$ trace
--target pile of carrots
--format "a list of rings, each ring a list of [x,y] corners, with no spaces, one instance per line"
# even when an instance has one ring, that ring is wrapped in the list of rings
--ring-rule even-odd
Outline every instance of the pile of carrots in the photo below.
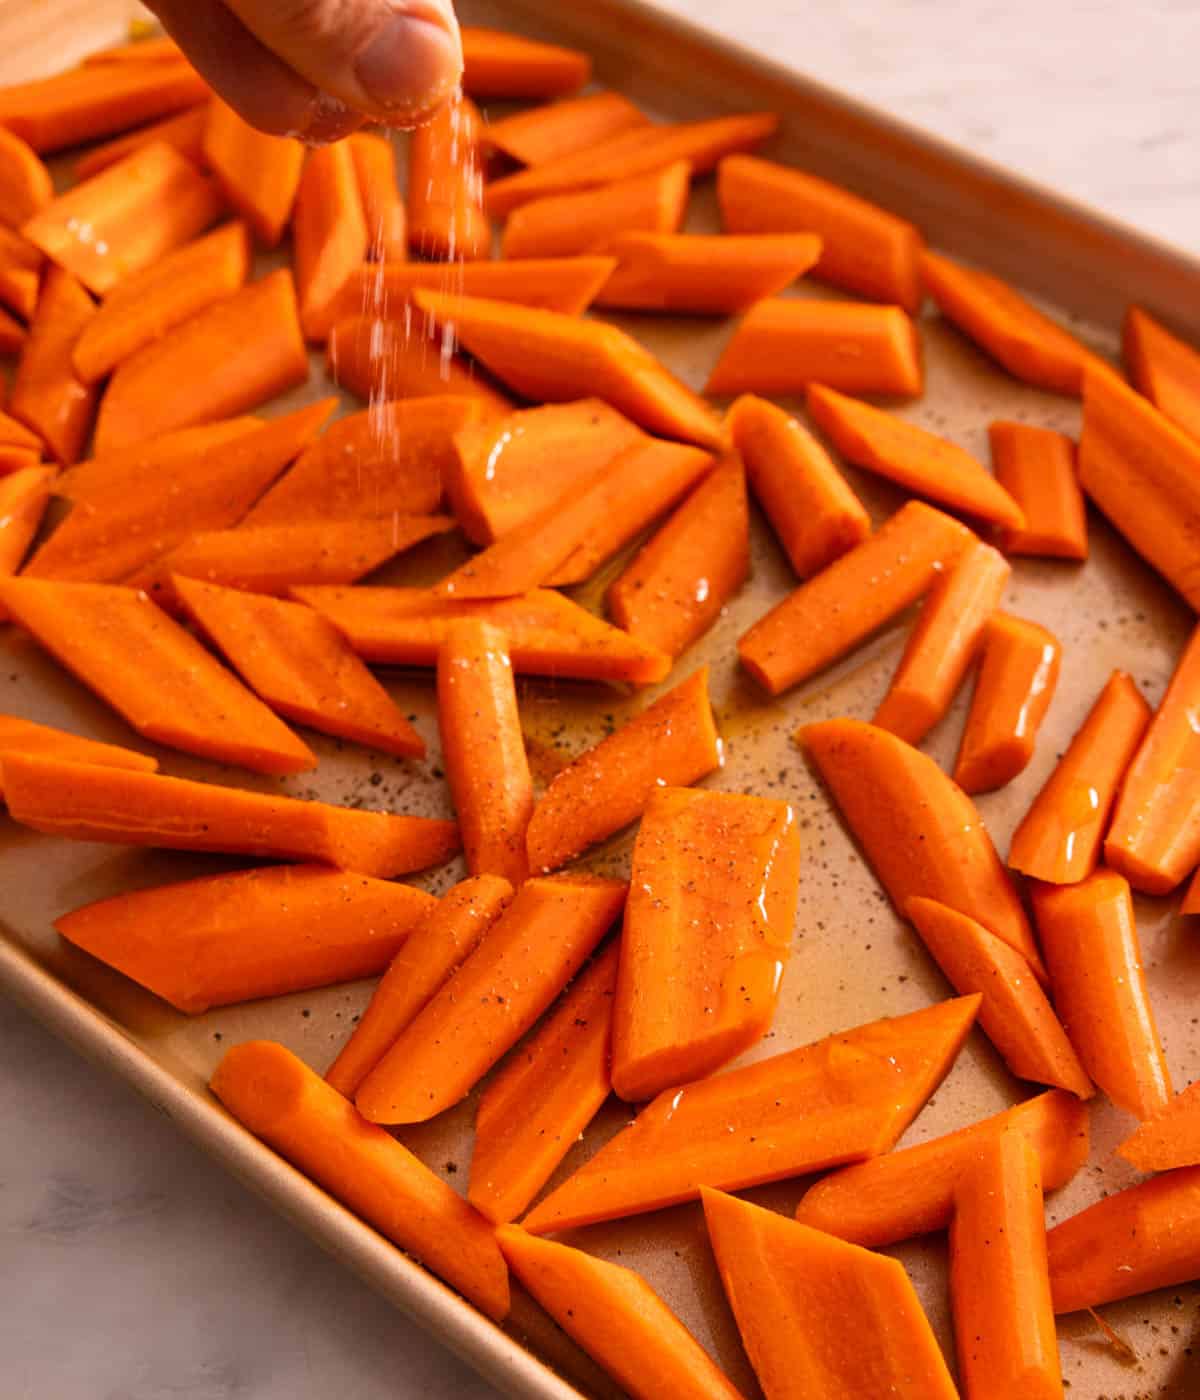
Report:
[[[214,97],[169,40],[132,42],[57,76],[0,91],[0,346],[16,363],[0,424],[0,617],[12,621],[150,743],[266,775],[300,774],[318,762],[295,725],[418,762],[426,745],[370,666],[432,669],[454,822],[357,809],[161,774],[154,757],[0,715],[0,798],[13,821],[61,838],[238,854],[264,865],[114,897],[63,915],[58,932],[185,1013],[373,976],[372,1001],[323,1078],[277,1043],[248,1042],[224,1054],[211,1089],[246,1127],[497,1321],[508,1314],[510,1273],[633,1396],[734,1397],[736,1390],[644,1279],[549,1234],[700,1200],[722,1281],[753,1366],[768,1397],[949,1397],[959,1393],[903,1267],[876,1249],[948,1228],[960,1391],[970,1400],[1062,1393],[1054,1315],[1200,1277],[1200,1095],[1173,1092],[1144,979],[1130,890],[1167,896],[1200,866],[1200,633],[1154,712],[1129,676],[1115,671],[1000,858],[970,796],[1007,785],[1029,765],[1065,658],[1050,631],[1002,608],[1014,557],[1087,558],[1086,498],[1193,607],[1200,605],[1200,354],[1136,307],[1125,325],[1125,377],[998,279],[927,250],[912,224],[820,179],[755,154],[779,126],[769,112],[659,125],[616,92],[590,91],[586,55],[510,35],[469,30],[464,92],[410,138],[407,193],[401,194],[389,140],[368,131],[319,150],[256,132]],[[796,736],[888,895],[955,988],[955,998],[729,1069],[771,1027],[792,940],[802,851],[787,802],[694,786],[722,768],[706,672],[685,655],[727,609],[749,574],[749,494],[767,516],[798,585],[737,642],[741,666],[768,696],[790,692],[920,602],[894,679],[874,716],[806,724]],[[1084,402],[1081,440],[1012,421],[991,424],[992,467],[861,397],[923,393],[919,312],[926,297],[1010,376]],[[518,712],[517,674],[671,687],[536,791]],[[892,1152],[977,1025],[1036,1098],[943,1137]],[[723,417],[628,334],[587,308],[740,318],[705,393],[738,396]],[[1147,1177],[1046,1232],[1042,1199],[1088,1160],[1087,1100],[1100,1091],[1141,1123],[1119,1152]],[[442,1114],[488,1076],[465,1200],[385,1130]],[[457,529],[476,550],[427,590],[359,583],[408,548]],[[547,1195],[542,1189],[610,1094],[642,1107],[632,1123]],[[335,399],[259,418],[258,408],[308,381],[314,344],[333,380],[369,406],[332,422]],[[973,672],[975,686],[952,777],[919,749]],[[914,496],[877,528],[828,450]],[[820,1171],[792,1221],[729,1193]],[[638,822],[628,881],[587,874],[571,862]],[[724,232],[681,233],[693,181],[713,171]],[[440,866],[461,850],[469,875],[439,899],[395,878]],[[563,592],[622,558],[599,618]],[[41,157],[86,143],[59,194]],[[291,262],[253,281],[254,254],[288,239]],[[846,299],[781,297],[805,273]],[[818,437],[766,396],[802,394]],[[540,103],[488,122],[472,99]],[[1200,877],[1182,908],[1200,913]]]

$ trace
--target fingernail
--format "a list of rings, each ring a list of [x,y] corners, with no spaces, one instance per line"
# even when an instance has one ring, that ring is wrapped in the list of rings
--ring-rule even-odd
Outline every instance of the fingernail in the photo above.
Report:
[[[461,76],[461,53],[450,33],[444,26],[432,20],[411,15],[394,15],[356,60],[356,72],[363,89],[375,104],[401,119],[426,113],[448,95]]]
[[[314,100],[311,120],[302,133],[296,133],[302,141],[311,146],[325,145],[341,139],[350,134],[363,124],[363,114],[354,111],[328,92],[319,91]]]

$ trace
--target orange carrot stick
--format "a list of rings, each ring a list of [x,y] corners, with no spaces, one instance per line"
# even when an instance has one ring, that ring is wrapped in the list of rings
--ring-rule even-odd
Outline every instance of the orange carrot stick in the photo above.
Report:
[[[203,165],[203,140],[208,120],[208,102],[202,102],[176,115],[146,125],[106,143],[93,147],[75,161],[74,172],[78,180],[86,180],[145,146],[157,142],[168,144],[195,165]]]
[[[0,127],[0,220],[17,229],[52,201],[54,194],[50,174],[36,153],[21,138]]]
[[[870,405],[845,396],[817,383],[808,387],[806,402],[808,412],[841,454],[853,463],[950,508],[1004,526],[1022,530],[1027,522],[1020,508],[984,467],[959,446]]]
[[[803,579],[816,573],[866,539],[871,531],[870,519],[864,507],[815,438],[802,425],[777,406],[764,399],[745,394],[733,404],[726,418],[733,443],[743,460],[750,489],[761,504],[796,573]]]
[[[0,224],[0,301],[24,321],[31,321],[36,310],[41,281],[40,273],[45,261],[43,253],[17,233]]]
[[[1118,789],[1150,722],[1151,711],[1132,678],[1125,672],[1114,671],[1083,724],[1013,835],[1007,864],[1032,878],[1056,884],[1074,884],[1088,877],[1096,868],[1104,835],[1117,798]]]
[[[534,166],[596,145],[623,132],[648,126],[651,120],[628,99],[616,92],[605,91],[525,110],[487,124],[483,133],[483,143],[490,151],[498,151],[523,165]]]
[[[481,1096],[476,1118],[468,1198],[489,1220],[502,1225],[522,1214],[578,1139],[611,1093],[609,1070],[611,1026],[620,948],[614,941],[577,978],[533,1037],[516,1052]]]
[[[918,396],[923,388],[920,344],[914,323],[901,308],[856,303],[772,298],[755,304],[739,324],[707,382],[707,394],[737,394],[749,391],[778,394],[800,393],[813,381],[848,392]]]
[[[1018,1393],[1042,1400],[1061,1400],[1063,1388],[1048,1269],[1041,1166],[1038,1155],[1022,1133],[1009,1131],[989,1135],[955,1189],[955,1216],[950,1229],[950,1281],[959,1366],[966,1393],[974,1400],[1009,1400]]]
[[[808,1400],[844,1400],[851,1396],[885,1395],[901,1400],[956,1400],[957,1392],[932,1329],[904,1267],[895,1259],[885,1258],[767,1210],[716,1191],[702,1191],[706,1223],[722,1281],[750,1359],[767,1397],[804,1397]]]
[[[895,303],[914,315],[923,300],[920,278],[921,235],[913,225],[843,189],[805,172],[745,155],[729,155],[718,168],[718,191],[723,227],[730,234],[811,233],[821,238],[821,251],[813,276],[875,300]]]
[[[1000,528],[996,536],[998,546],[1008,554],[1037,555],[1082,560],[1089,555],[1085,508],[1076,473],[1074,442],[1064,434],[1022,423],[994,422],[988,428],[995,479],[1010,493],[1027,518],[1025,529]]]
[[[96,432],[96,454],[135,444],[174,429],[235,415],[306,381],[309,363],[299,322],[292,274],[282,268],[190,318],[161,339],[147,345],[117,367],[101,406]],[[176,391],[180,382],[190,386],[185,396]]]
[[[921,502],[908,502],[878,530],[807,581],[760,619],[737,643],[741,664],[768,693],[777,695],[829,666],[926,593],[942,570],[951,566],[974,538],[966,527]]]
[[[81,763],[144,772],[155,772],[159,766],[156,759],[129,749],[84,738],[61,730],[9,715],[0,715],[0,769],[6,758],[13,756],[36,756],[49,757],[73,763]],[[0,771],[0,799],[3,799],[3,775]]]
[[[0,762],[10,816],[23,824],[59,838],[181,850],[221,852],[265,859],[316,862],[385,879],[442,864],[458,850],[457,832],[452,822],[360,810],[145,773],[133,773],[44,757],[8,755]]]
[[[437,670],[438,714],[444,764],[460,826],[467,865],[471,874],[497,874],[518,887],[527,876],[526,830],[533,807],[533,793],[505,633],[486,622],[466,617],[449,624],[439,655]]]
[[[8,414],[0,411],[0,446],[7,448],[36,453],[41,451],[42,441],[38,434]]]
[[[42,454],[40,450],[31,450],[17,447],[0,445],[0,477],[40,465],[42,461]]]
[[[974,1021],[979,997],[950,1000],[901,1017],[877,1021],[659,1095],[638,1117],[536,1207],[521,1223],[533,1233],[550,1233],[697,1199],[702,1185],[733,1191],[887,1153],[949,1071]]]
[[[483,183],[481,151],[482,117],[470,98],[461,96],[445,102],[428,122],[411,133],[409,148],[407,206],[410,246],[425,257],[451,261],[473,261],[491,257],[492,231],[483,206]]]
[[[464,960],[470,956],[512,900],[512,887],[499,876],[470,877],[451,888],[412,930],[381,979],[352,1034],[326,1074],[327,1081],[348,1099],[354,1096],[362,1082],[404,1030]]]
[[[986,626],[982,644],[982,660],[954,771],[955,781],[968,793],[986,792],[1003,786],[1023,771],[1032,758],[1041,724],[1055,693],[1061,662],[1061,647],[1054,635],[1038,624],[1003,613],[996,613]]]
[[[21,355],[8,404],[8,413],[37,433],[55,460],[66,465],[80,460],[92,425],[97,395],[95,389],[81,382],[74,373],[71,360],[74,344],[95,314],[95,305],[85,289],[67,272],[52,266],[46,273],[33,321]]]
[[[959,994],[981,993],[979,1023],[1015,1077],[1068,1090],[1083,1100],[1092,1097],[1095,1092],[1047,998],[1025,958],[973,919],[927,898],[917,897],[908,901],[905,911],[943,972]]]
[[[1170,1099],[1150,1117],[1116,1150],[1140,1172],[1158,1172],[1200,1165],[1200,1083],[1193,1083]]]
[[[366,1122],[354,1107],[284,1047],[260,1040],[229,1049],[209,1084],[213,1092],[240,1122],[359,1216],[462,1293],[486,1315],[498,1321],[506,1315],[510,1305],[507,1270],[490,1225],[452,1189],[388,1133]]]
[[[366,257],[369,244],[364,207],[351,151],[347,142],[335,142],[309,153],[298,185],[292,219],[293,253],[302,326],[309,341],[323,342],[332,328],[336,301],[345,284]]]
[[[1041,981],[1046,977],[1023,907],[973,803],[930,758],[884,730],[855,720],[841,719],[806,725],[797,736],[829,787],[845,819],[898,910],[903,911],[911,897],[926,896],[971,917],[1026,958]]]
[[[714,625],[749,574],[749,526],[744,467],[735,451],[723,458],[641,550],[608,590],[606,602],[610,615],[626,632],[676,658]]]
[[[1120,1107],[1144,1119],[1168,1101],[1172,1090],[1144,980],[1140,948],[1129,886],[1121,876],[1102,870],[1073,886],[1035,886],[1033,904],[1058,1011],[1084,1066],[1098,1086]]]
[[[437,900],[412,886],[348,874],[316,864],[263,868],[185,881],[122,894],[86,905],[57,919],[54,926],[64,938],[125,974],[184,1013],[194,1015],[221,1006],[350,981],[380,973]]]
[[[487,1071],[527,1032],[579,969],[621,912],[627,890],[624,882],[581,876],[528,880],[481,943],[401,1034],[357,1090],[356,1104],[370,1121],[393,1123],[425,1121],[462,1099]]]
[[[51,466],[28,465],[0,477],[0,578],[11,576],[18,571],[39,528],[49,502],[55,471]],[[0,611],[0,621],[5,619]]]
[[[1179,912],[1185,915],[1192,915],[1200,913],[1200,878],[1194,878],[1181,904]]]
[[[1086,1164],[1089,1147],[1088,1108],[1072,1094],[1053,1090],[958,1131],[842,1169],[819,1180],[802,1198],[795,1216],[801,1222],[864,1246],[878,1248],[945,1228],[951,1223],[955,1187],[986,1138],[1005,1131],[1024,1134],[1040,1156],[1046,1192],[1066,1185]]]
[[[235,293],[245,283],[250,267],[251,248],[245,224],[233,222],[161,258],[155,264],[127,277],[108,295],[75,344],[72,360],[75,372],[84,383],[94,383],[146,345],[158,339],[211,304]]]
[[[0,307],[0,355],[18,355],[24,347],[27,337],[27,329]]]
[[[472,97],[483,99],[540,99],[573,93],[587,82],[591,72],[591,59],[580,51],[536,41],[515,34],[466,25],[462,32],[464,64],[463,87]]]
[[[211,100],[203,142],[203,156],[229,203],[249,225],[261,246],[273,249],[279,242],[290,217],[298,189],[305,153],[304,146],[297,140],[269,135],[250,126],[231,108],[218,99]]]
[[[887,693],[872,722],[916,746],[945,715],[976,654],[1011,573],[1011,567],[997,551],[982,543],[971,543],[928,594]]]
[[[83,60],[84,65],[139,63],[153,63],[182,60],[184,54],[174,40],[165,35],[145,38],[135,38],[128,42],[100,50],[85,56]]]
[[[408,255],[407,215],[404,202],[398,190],[394,151],[390,142],[382,137],[363,132],[357,132],[345,139],[353,164],[367,229],[367,257],[378,262],[404,262]]]
[[[1139,307],[1131,306],[1126,314],[1123,337],[1123,356],[1131,382],[1167,418],[1195,438],[1200,439],[1200,351],[1176,337]]]

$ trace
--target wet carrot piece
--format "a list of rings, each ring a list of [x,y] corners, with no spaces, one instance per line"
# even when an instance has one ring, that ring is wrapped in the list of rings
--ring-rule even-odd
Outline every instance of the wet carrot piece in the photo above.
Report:
[[[355,1102],[371,1121],[394,1123],[425,1121],[462,1099],[487,1071],[528,1031],[579,969],[621,912],[627,888],[624,882],[581,876],[528,880],[486,937],[401,1034],[359,1087]]]
[[[292,219],[293,255],[302,328],[308,341],[325,341],[334,322],[336,302],[345,284],[367,256],[368,232],[362,198],[350,146],[344,142],[335,142],[310,152],[298,183]]]
[[[14,228],[18,228],[52,201],[54,195],[51,177],[43,162],[27,143],[10,131],[0,127],[0,220]]]
[[[882,1020],[828,1037],[813,1044],[661,1094],[638,1117],[534,1209],[522,1224],[533,1233],[549,1233],[697,1199],[703,1185],[731,1191],[808,1173],[887,1152],[944,1078],[971,1028],[980,999],[973,997],[948,1001],[902,1017]]]
[[[0,307],[0,355],[18,355],[24,347],[27,337],[27,330],[15,319]]]
[[[706,1223],[723,1285],[748,1353],[767,1400],[842,1400],[851,1396],[893,1396],[900,1400],[957,1400],[957,1392],[932,1329],[902,1264],[734,1197],[706,1189],[702,1193]]]
[[[1088,1107],[1066,1091],[1053,1090],[956,1132],[852,1165],[822,1178],[804,1195],[795,1213],[799,1221],[864,1246],[877,1248],[946,1228],[951,1222],[956,1184],[987,1138],[1004,1131],[1024,1134],[1041,1157],[1045,1190],[1050,1191],[1067,1184],[1087,1162],[1089,1147]]]
[[[159,767],[156,759],[129,749],[84,738],[61,730],[9,715],[0,715],[0,770],[5,758],[13,756],[45,756],[71,762],[153,773]],[[3,799],[3,775],[0,771],[0,799]]]
[[[1032,758],[1041,724],[1055,693],[1061,662],[1061,646],[1050,632],[1034,622],[997,612],[987,624],[982,643],[982,660],[954,771],[954,779],[967,793],[990,791],[1005,785],[1025,769]]]
[[[1195,438],[1200,439],[1200,350],[1174,336],[1142,309],[1131,305],[1125,318],[1123,338],[1123,358],[1132,383],[1167,418]]]
[[[404,262],[408,255],[407,212],[398,188],[394,152],[390,142],[382,137],[363,132],[357,132],[345,139],[352,161],[367,230],[367,258],[379,262]],[[340,295],[335,304],[340,305]]]
[[[7,408],[10,415],[37,433],[54,459],[66,465],[80,460],[91,429],[97,395],[95,389],[78,380],[70,363],[74,344],[95,313],[95,305],[85,289],[67,272],[53,266],[46,272],[31,328],[21,354]]]
[[[518,35],[479,27],[465,26],[462,33],[464,63],[463,88],[469,95],[482,99],[539,99],[573,93],[587,82],[591,72],[591,60],[584,52],[537,41]]]
[[[203,165],[203,141],[208,119],[208,103],[203,101],[177,115],[149,124],[106,143],[93,147],[75,161],[74,172],[78,180],[86,180],[145,146],[157,142],[169,145],[197,166]]]
[[[1063,434],[1021,423],[995,422],[989,426],[989,439],[995,476],[1000,485],[1010,493],[1026,517],[1025,529],[1000,528],[996,534],[996,544],[1008,554],[1045,556],[1079,560],[1088,558],[1088,543],[1085,506],[1076,473],[1074,441]]]
[[[248,223],[261,247],[272,248],[278,244],[291,215],[299,185],[305,154],[303,143],[290,138],[273,136],[254,129],[222,101],[214,98],[209,105],[203,143],[203,156],[230,205]]]
[[[688,1330],[644,1279],[632,1270],[598,1258],[565,1244],[538,1239],[512,1225],[497,1230],[497,1241],[515,1276],[563,1329],[609,1373],[633,1400],[652,1400],[668,1393],[675,1400],[739,1400],[739,1393]]]
[[[118,895],[82,907],[57,919],[54,926],[64,938],[128,976],[186,1014],[193,1015],[221,1006],[354,980],[380,973],[436,900],[412,886],[344,873],[318,864],[263,868],[185,881]]]
[[[944,568],[950,567],[975,538],[967,527],[922,502],[908,502],[880,528],[800,586],[751,627],[737,643],[741,664],[767,692],[777,695],[822,670],[852,650],[928,591]]]
[[[1084,723],[1014,833],[1007,864],[1027,875],[1053,884],[1074,884],[1087,877],[1096,869],[1105,832],[1117,798],[1118,789],[1150,723],[1151,711],[1132,678],[1125,672],[1115,670],[1101,692]]]
[[[1172,1090],[1145,983],[1139,942],[1129,886],[1121,876],[1102,870],[1073,886],[1034,886],[1033,905],[1056,1006],[1084,1066],[1094,1081],[1118,1106],[1144,1120],[1169,1100]]]
[[[13,575],[17,572],[40,525],[50,498],[55,471],[52,467],[30,464],[0,477],[0,578]],[[0,622],[4,615],[0,610]]]
[[[401,1033],[458,967],[472,953],[513,898],[512,887],[499,876],[470,877],[451,888],[415,926],[379,982],[354,1031],[327,1072],[326,1080],[349,1099]]]
[[[1150,1117],[1139,1125],[1138,1129],[1118,1147],[1117,1152],[1141,1172],[1159,1172],[1200,1165],[1200,1084],[1193,1083],[1170,1099]]]
[[[490,150],[500,152],[523,165],[532,166],[593,146],[623,132],[648,126],[651,120],[628,99],[616,92],[605,91],[525,110],[486,125],[483,134],[484,145]]]
[[[227,1052],[209,1084],[214,1094],[240,1122],[342,1203],[464,1295],[489,1317],[499,1321],[507,1314],[510,1304],[507,1270],[490,1225],[452,1189],[386,1131],[366,1122],[353,1106],[283,1046],[262,1041],[238,1045]]]
[[[407,202],[409,242],[413,250],[429,258],[452,261],[472,261],[491,257],[492,231],[483,206],[483,182],[481,150],[482,117],[469,97],[459,96],[444,103],[429,121],[412,132],[409,145]]]

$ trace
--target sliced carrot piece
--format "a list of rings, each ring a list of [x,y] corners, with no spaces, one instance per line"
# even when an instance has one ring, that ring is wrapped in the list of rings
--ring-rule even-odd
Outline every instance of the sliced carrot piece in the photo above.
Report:
[[[153,773],[159,767],[156,759],[129,749],[84,738],[61,730],[9,715],[0,715],[0,799],[4,798],[2,766],[5,759],[12,756],[46,756],[74,763],[81,763]]]
[[[1170,1099],[1139,1126],[1135,1132],[1118,1147],[1117,1152],[1141,1172],[1158,1172],[1200,1165],[1200,1083],[1193,1083]]]
[[[945,715],[977,653],[1011,573],[1011,565],[994,549],[980,542],[970,544],[929,592],[885,697],[871,722],[916,746]]]
[[[1049,631],[1032,621],[997,612],[986,625],[982,645],[982,660],[954,771],[955,781],[968,793],[988,792],[1005,785],[1025,769],[1033,755],[1040,727],[1054,695],[1061,664],[1061,645]]]
[[[1179,912],[1185,915],[1192,915],[1200,913],[1200,878],[1194,878],[1181,904]]]
[[[408,255],[407,212],[398,188],[394,149],[386,138],[357,131],[345,140],[352,160],[367,229],[367,257],[377,262],[404,262]]]
[[[1123,334],[1123,358],[1132,383],[1171,421],[1200,440],[1200,351],[1173,335],[1141,308],[1131,305],[1126,315]]]
[[[623,882],[580,876],[527,880],[512,903],[476,949],[401,1034],[359,1087],[355,1100],[361,1112],[372,1121],[390,1123],[423,1122],[457,1102],[528,1031],[582,965],[620,914],[628,887]]]
[[[805,172],[746,155],[730,155],[718,167],[718,196],[724,230],[731,234],[812,233],[821,239],[821,253],[813,271],[816,277],[878,301],[895,303],[914,315],[922,301],[920,273],[921,235],[913,225],[840,187]]]
[[[71,359],[75,343],[96,312],[95,303],[75,278],[60,268],[52,267],[46,272],[33,321],[21,354],[8,403],[8,414],[36,432],[56,460],[64,465],[79,461],[92,426],[97,396],[95,388],[82,383],[74,373]]]
[[[1095,1082],[1119,1107],[1144,1119],[1168,1102],[1172,1089],[1145,983],[1139,941],[1129,886],[1121,876],[1102,870],[1073,886],[1034,886],[1033,905],[1058,1011],[1084,1066]]]
[[[1006,1131],[1025,1135],[1040,1155],[1046,1191],[1066,1185],[1085,1166],[1089,1151],[1088,1108],[1071,1093],[1053,1090],[958,1131],[842,1169],[816,1182],[801,1200],[795,1216],[802,1222],[863,1246],[879,1248],[947,1227],[951,1222],[956,1185],[987,1137]]]
[[[487,1316],[500,1321],[510,1306],[507,1270],[491,1225],[389,1133],[365,1121],[352,1105],[284,1047],[267,1041],[247,1042],[227,1051],[209,1085],[215,1095],[240,1122],[337,1199],[467,1297]]]
[[[477,1111],[468,1198],[486,1217],[501,1225],[522,1214],[573,1146],[611,1093],[609,1070],[611,1026],[620,947],[614,941],[578,977],[534,1035],[513,1056],[483,1093]]]
[[[536,41],[519,35],[479,27],[465,26],[462,33],[464,63],[463,86],[466,92],[481,99],[539,99],[573,93],[587,82],[591,73],[591,59],[581,51]]]
[[[615,236],[637,230],[658,234],[675,234],[683,223],[690,191],[691,167],[687,161],[677,161],[658,170],[601,186],[533,200],[514,211],[505,225],[502,241],[502,255],[506,258],[559,257],[606,250]]]
[[[42,454],[40,450],[31,450],[9,446],[0,445],[0,477],[42,464]]]
[[[334,142],[311,152],[306,160],[297,190],[292,218],[293,253],[302,326],[309,341],[324,342],[333,324],[336,301],[346,282],[365,259],[369,244],[364,207],[350,147],[347,142]]]
[[[169,145],[197,166],[203,164],[203,141],[208,119],[208,102],[202,102],[176,115],[149,124],[106,143],[93,147],[75,161],[74,172],[78,180],[86,180],[145,146],[157,142]]]
[[[401,757],[425,757],[425,742],[330,622],[301,604],[175,576],[171,579],[173,593],[193,621],[257,695],[275,712],[295,723]]]
[[[209,106],[203,142],[203,156],[230,205],[246,220],[262,247],[276,247],[290,218],[300,182],[305,153],[304,144],[291,138],[268,135],[250,126],[231,108],[215,97]]]
[[[925,896],[972,918],[1027,959],[1041,981],[1047,980],[1024,909],[975,806],[932,759],[883,729],[848,718],[805,725],[797,736],[831,790],[843,816],[898,910],[903,911],[912,897]]]
[[[429,121],[412,132],[409,143],[407,208],[409,242],[413,249],[426,257],[454,262],[485,259],[491,256],[492,232],[484,207],[481,145],[483,120],[470,97],[459,96],[444,103]]]
[[[51,496],[51,484],[56,473],[52,467],[31,464],[0,477],[0,578],[16,574],[41,523]]]
[[[605,91],[525,110],[486,125],[482,140],[489,150],[498,151],[524,165],[533,166],[591,147],[623,132],[648,126],[651,119],[620,93]]]
[[[44,164],[28,144],[10,131],[0,127],[0,208],[2,221],[17,229],[54,199],[52,179]]]
[[[535,1208],[522,1224],[533,1233],[550,1233],[697,1199],[703,1185],[731,1191],[808,1173],[887,1152],[944,1078],[971,1028],[980,999],[973,997],[948,1001],[901,1017],[877,1021],[660,1095],[639,1116]]]
[[[137,63],[145,62],[153,63],[183,59],[183,54],[177,43],[167,35],[145,38],[136,38],[128,42],[100,50],[86,56],[82,61],[86,65]]]
[[[15,355],[21,352],[27,339],[26,328],[1,308],[0,310],[0,355]]]
[[[744,468],[736,452],[730,452],[720,461],[641,550],[607,592],[607,608],[612,619],[637,639],[676,658],[714,625],[749,574],[749,525]]]
[[[0,224],[0,301],[24,321],[31,321],[36,310],[41,281],[40,272],[46,259],[41,251],[17,233]]]
[[[108,295],[75,344],[72,360],[76,375],[86,383],[94,383],[146,345],[158,339],[211,304],[236,293],[244,284],[250,269],[251,248],[245,224],[233,222],[183,247],[175,250],[142,271],[123,278],[120,284]]]
[[[1019,506],[987,470],[960,446],[870,405],[848,397],[817,383],[809,386],[805,402],[810,415],[842,455],[851,462],[950,508],[1002,526],[1023,530],[1026,520]]]
[[[412,930],[381,979],[352,1034],[326,1074],[327,1081],[341,1093],[351,1099],[362,1082],[399,1036],[462,962],[469,957],[511,901],[513,888],[499,876],[470,877],[451,888]]]
[[[450,623],[439,653],[437,671],[438,714],[444,763],[458,819],[468,868],[472,875],[498,874],[517,887],[527,876],[526,831],[534,799],[505,632],[479,619],[464,618]]]
[[[965,1389],[973,1400],[1010,1400],[1016,1393],[1047,1400],[1064,1395],[1049,1277],[1040,1158],[1023,1133],[1005,1131],[989,1135],[955,1189],[955,1214],[950,1231],[950,1282],[958,1361]]]
[[[722,1281],[749,1357],[768,1400],[804,1396],[808,1400],[840,1400],[852,1396],[890,1396],[902,1400],[956,1400],[957,1392],[936,1339],[903,1265],[734,1197],[706,1189],[702,1193],[706,1223]]]
[[[1074,884],[1087,877],[1095,870],[1120,784],[1144,736],[1152,714],[1131,676],[1115,670],[1068,748],[1014,833],[1007,864],[1031,877],[1056,884]]]
[[[350,808],[145,773],[134,773],[42,757],[7,754],[0,763],[10,816],[29,827],[60,838],[181,850],[220,852],[269,859],[317,862],[385,879],[439,865],[450,858],[459,847],[454,823]]]
[[[87,905],[57,919],[54,926],[64,938],[128,976],[189,1016],[222,1006],[378,975],[437,900],[413,887],[313,865],[262,868],[202,878],[126,893]]]
[[[7,448],[37,453],[41,450],[43,443],[38,434],[7,413],[0,412],[0,446]]]
[[[999,547],[1009,554],[1046,556],[1080,560],[1088,558],[1088,542],[1085,507],[1076,472],[1074,441],[1062,433],[1021,423],[995,422],[988,427],[995,478],[1012,496],[1026,517],[1025,529],[999,529],[996,536]]]
[[[159,340],[147,345],[118,366],[102,402],[96,430],[96,455],[146,440],[171,430],[239,414],[307,380],[309,363],[300,327],[293,280],[287,269],[280,269],[190,318]],[[180,383],[189,385],[186,396],[177,392]]]
[[[707,382],[707,394],[737,394],[749,391],[780,394],[800,393],[813,381],[847,392],[918,396],[923,388],[920,345],[915,325],[902,308],[857,303],[773,298],[756,303],[740,322]]]
[[[642,1277],[632,1270],[595,1257],[571,1246],[539,1239],[512,1225],[497,1230],[497,1241],[514,1274],[561,1327],[610,1374],[633,1400],[651,1400],[667,1394],[675,1400],[739,1400],[740,1394],[678,1318]]]
[[[921,502],[908,502],[879,529],[807,581],[760,619],[737,643],[741,664],[766,691],[775,696],[817,673],[853,649],[928,591],[942,570],[951,566],[975,538],[965,526]]]

